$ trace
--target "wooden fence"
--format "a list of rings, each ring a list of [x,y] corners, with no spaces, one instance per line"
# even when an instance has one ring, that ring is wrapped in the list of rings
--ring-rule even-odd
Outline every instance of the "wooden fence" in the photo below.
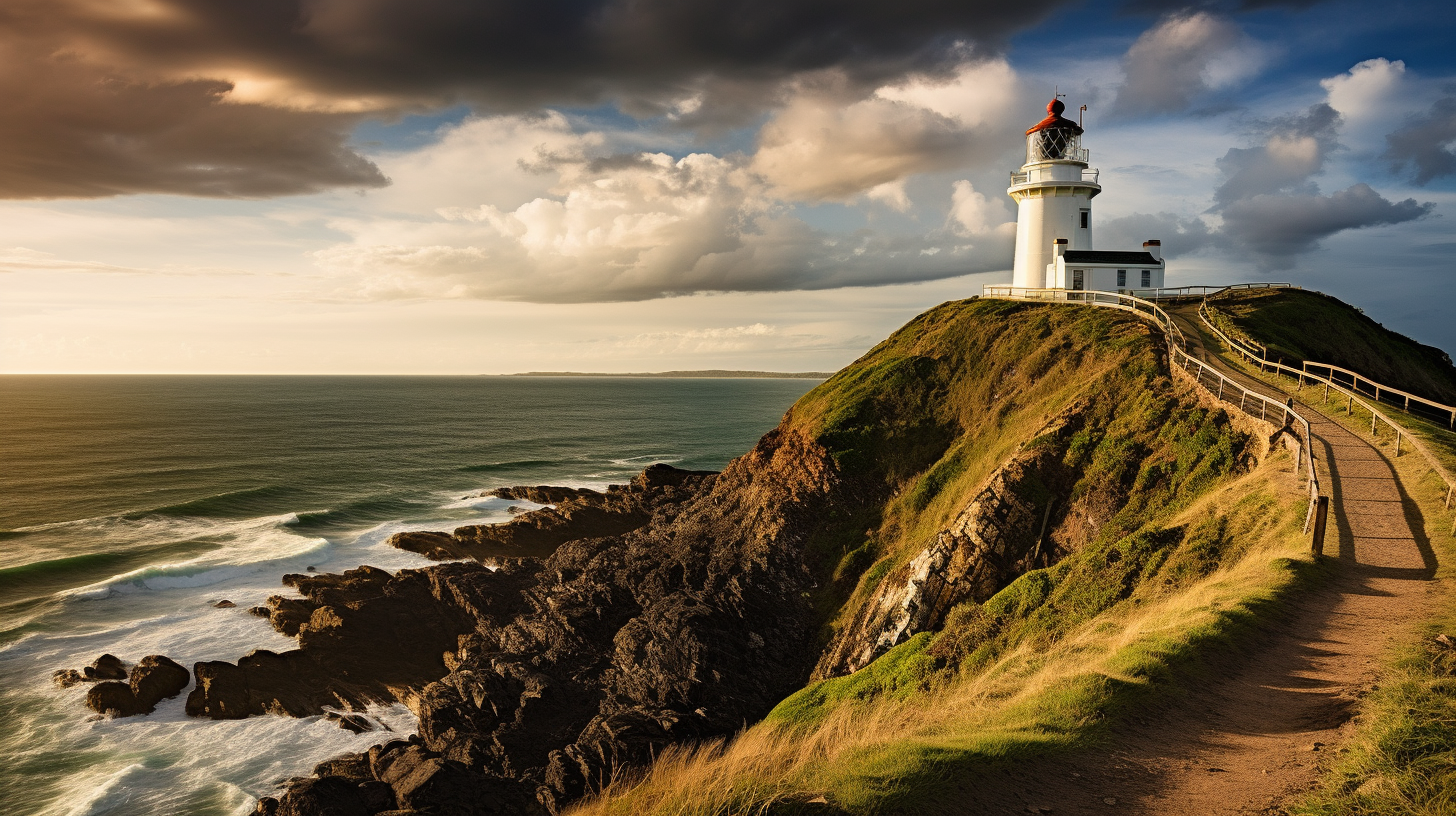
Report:
[[[1304,526],[1305,533],[1313,533],[1312,547],[1317,552],[1322,552],[1324,525],[1323,510],[1329,499],[1321,496],[1309,423],[1306,419],[1286,404],[1245,387],[1188,353],[1186,338],[1168,313],[1155,302],[1132,295],[1094,290],[1067,290],[988,285],[983,287],[983,297],[1023,301],[1072,303],[1117,309],[1136,314],[1157,324],[1168,339],[1170,361],[1190,374],[1199,385],[1218,401],[1233,404],[1236,396],[1239,411],[1263,421],[1274,422],[1291,431],[1296,439],[1296,471],[1304,467],[1309,498]]]

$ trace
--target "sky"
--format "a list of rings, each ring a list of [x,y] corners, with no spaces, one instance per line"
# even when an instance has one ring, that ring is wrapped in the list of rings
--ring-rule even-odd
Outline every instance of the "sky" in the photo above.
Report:
[[[1103,250],[1162,240],[1169,286],[1281,280],[1333,294],[1414,340],[1456,352],[1456,4],[1446,2],[1057,0],[254,0],[6,0],[0,25],[0,373],[483,374],[543,370],[619,372],[694,369],[837,370],[924,309],[1010,280],[1015,209],[1004,189],[1023,158],[1023,137],[1056,91],[1079,117],[1104,191],[1093,203],[1093,244]]]

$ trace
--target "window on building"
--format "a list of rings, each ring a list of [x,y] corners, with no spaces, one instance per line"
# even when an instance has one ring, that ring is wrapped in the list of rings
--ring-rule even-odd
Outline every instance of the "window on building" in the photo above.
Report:
[[[1117,272],[1117,288],[1125,288],[1127,284],[1127,270],[1123,269],[1119,269]]]
[[[1151,271],[1146,269],[1141,271],[1141,286],[1144,288],[1151,288]]]
[[[1082,229],[1088,229],[1090,226],[1090,210],[1084,209],[1080,211],[1080,225]]]
[[[1074,290],[1082,290],[1085,288],[1084,283],[1084,270],[1076,269],[1072,273],[1072,284],[1071,288]]]

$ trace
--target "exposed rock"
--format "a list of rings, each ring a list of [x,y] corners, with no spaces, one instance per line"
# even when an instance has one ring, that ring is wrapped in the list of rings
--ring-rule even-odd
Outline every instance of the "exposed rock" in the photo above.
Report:
[[[541,486],[500,488],[490,492],[492,496],[555,505],[521,513],[506,523],[460,527],[453,532],[415,531],[395,533],[388,544],[437,560],[474,559],[483,561],[504,558],[545,557],[566,541],[621,535],[646,525],[656,511],[677,505],[691,497],[717,474],[712,472],[682,470],[658,463],[646,469],[627,485],[613,485],[604,493],[582,488]]]
[[[758,718],[802,683],[812,666],[815,625],[805,597],[812,584],[797,547],[837,507],[856,507],[863,497],[839,482],[824,451],[802,435],[773,433],[720,477],[654,466],[627,485],[592,497],[559,498],[563,518],[578,519],[591,513],[644,514],[650,521],[623,535],[569,539],[544,560],[513,558],[496,571],[476,563],[455,563],[388,576],[362,570],[314,577],[288,576],[304,598],[269,600],[275,627],[297,633],[300,649],[262,659],[256,654],[235,664],[200,663],[188,711],[216,718],[272,711],[295,714],[321,705],[354,710],[399,686],[378,682],[379,672],[392,667],[418,681],[408,696],[419,718],[419,736],[378,746],[316,772],[355,786],[367,766],[370,778],[391,785],[397,808],[432,813],[545,813],[630,767],[639,767],[672,742],[727,735]],[[343,787],[303,788],[302,802]],[[280,798],[280,808],[293,807],[291,791]],[[372,663],[353,659],[367,651]]]
[[[87,706],[99,713],[123,717],[152,712],[160,701],[178,695],[189,682],[189,672],[183,667],[162,655],[149,655],[141,660],[132,670],[129,683],[107,681],[98,683],[88,691]]]
[[[54,672],[52,676],[53,681],[59,686],[63,688],[68,688],[83,682],[87,682],[89,678],[86,677],[81,671],[72,669],[67,669]]]
[[[112,654],[103,654],[89,666],[83,668],[82,672],[87,680],[123,680],[127,678],[127,671],[123,662]]]
[[[535,569],[518,567],[496,570],[470,562],[397,573],[366,566],[337,575],[288,575],[282,580],[300,591],[302,598],[270,597],[270,621],[281,633],[298,637],[300,648],[281,653],[257,649],[234,664],[223,661],[200,662],[193,668],[198,684],[186,701],[188,714],[219,719],[234,719],[267,712],[303,716],[322,714],[326,708],[358,711],[370,704],[406,699],[449,671],[443,656],[459,649],[461,637],[476,631],[483,621],[512,614],[520,603],[519,590]]]
[[[141,713],[136,699],[129,684],[117,681],[104,681],[96,684],[88,690],[86,703],[89,708],[101,714],[110,714],[117,717],[126,717]]]
[[[150,655],[143,658],[131,672],[130,687],[140,713],[150,713],[160,701],[177,695],[190,683],[190,675],[187,669],[174,661],[162,655]]]
[[[602,494],[592,489],[549,486],[518,486],[493,489],[482,495],[514,500],[521,500],[546,505],[552,505],[576,499],[589,498],[600,498]]]
[[[967,600],[984,601],[1025,572],[1049,564],[1059,547],[1048,535],[1054,494],[1047,486],[1067,481],[1055,445],[1045,444],[1011,459],[991,476],[970,503],[922,551],[881,580],[871,600],[862,606],[853,622],[839,631],[814,671],[814,678],[834,677],[856,671],[917,632],[938,630],[951,608]],[[1049,440],[1066,429],[1065,416],[1037,435]]]
[[[325,713],[325,719],[338,724],[340,728],[358,734],[376,730],[374,723],[367,718],[356,714],[347,714],[330,711]]]
[[[233,608],[237,605],[230,600],[222,599],[211,605],[215,608]]]

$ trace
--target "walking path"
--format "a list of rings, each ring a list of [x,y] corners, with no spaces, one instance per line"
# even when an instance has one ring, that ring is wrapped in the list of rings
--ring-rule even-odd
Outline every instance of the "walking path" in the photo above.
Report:
[[[1044,805],[1053,814],[1156,814],[1162,816],[1284,813],[1282,805],[1316,784],[1321,768],[1346,739],[1355,702],[1369,689],[1385,659],[1388,647],[1429,614],[1436,589],[1434,552],[1423,534],[1419,507],[1405,494],[1388,460],[1372,445],[1309,405],[1296,408],[1310,421],[1323,488],[1331,495],[1331,517],[1324,552],[1340,560],[1336,575],[1294,603],[1276,634],[1183,704],[1136,723],[1118,734],[1113,752],[1057,765],[1056,779],[1046,780],[1046,769],[1011,771],[993,787],[1020,791],[1021,804],[1003,799],[983,812],[1035,812]],[[1277,389],[1229,365],[1205,347],[1189,351],[1253,390],[1283,398]],[[1171,311],[1193,347],[1201,339],[1195,307]]]

